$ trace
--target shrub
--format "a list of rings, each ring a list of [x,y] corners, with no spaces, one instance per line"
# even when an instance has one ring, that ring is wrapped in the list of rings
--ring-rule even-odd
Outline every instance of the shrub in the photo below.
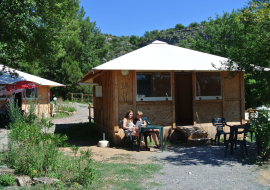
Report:
[[[185,29],[185,26],[179,23],[180,24],[176,24],[175,27],[176,30],[180,30]]]
[[[1,174],[0,180],[0,184],[3,186],[12,186],[15,182],[15,177],[7,174],[3,174],[2,176]]]
[[[192,28],[200,26],[200,24],[196,22],[191,23],[189,24],[189,28]]]
[[[258,138],[260,138],[255,140],[259,140],[263,148],[263,155],[267,156],[268,158],[270,155],[270,121],[269,123],[270,115],[270,111],[266,110],[260,110],[257,118],[251,118],[252,128],[257,135]]]
[[[91,151],[82,151],[79,157],[72,158],[69,156],[64,154],[59,150],[59,146],[66,146],[65,142],[68,136],[64,135],[45,132],[54,125],[50,122],[48,122],[44,119],[38,120],[37,119],[33,120],[37,116],[33,117],[35,114],[35,109],[28,109],[31,111],[24,116],[23,116],[17,111],[19,107],[15,104],[11,109],[11,117],[16,118],[10,125],[8,148],[5,154],[5,163],[10,167],[15,169],[15,173],[30,176],[31,178],[35,177],[44,176],[54,177],[60,179],[65,185],[70,186],[76,182],[83,186],[87,186],[91,184],[95,177],[95,172],[92,168],[91,161]],[[53,184],[62,188],[62,183]],[[34,106],[37,104],[30,104],[30,106]]]

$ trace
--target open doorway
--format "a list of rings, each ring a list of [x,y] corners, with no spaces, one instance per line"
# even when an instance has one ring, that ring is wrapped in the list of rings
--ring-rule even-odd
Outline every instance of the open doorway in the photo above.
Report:
[[[179,126],[189,125],[193,125],[193,117],[192,100],[193,96],[192,95],[192,74],[190,73],[175,73],[175,77],[174,75],[175,81],[175,109],[176,125]]]
[[[20,109],[22,109],[22,92],[18,93],[16,93],[15,96],[15,102],[17,103],[19,104],[17,104]]]

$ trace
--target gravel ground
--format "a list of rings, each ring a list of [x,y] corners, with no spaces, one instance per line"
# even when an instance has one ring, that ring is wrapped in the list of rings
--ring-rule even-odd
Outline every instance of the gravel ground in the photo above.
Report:
[[[89,117],[89,113],[88,106],[90,105],[85,104],[75,103],[69,102],[70,106],[75,107],[77,111],[77,113],[73,115],[72,116],[67,118],[57,119],[52,120],[52,121],[55,125],[55,128],[53,128],[49,131],[53,132],[60,129],[69,127],[73,125],[75,125],[81,123],[89,122],[88,115]],[[93,108],[92,111],[91,113],[93,113]]]
[[[259,174],[260,170],[258,170],[256,165],[248,165],[247,161],[242,159],[240,147],[235,150],[233,155],[230,154],[230,150],[229,148],[227,158],[224,157],[225,151],[225,146],[188,147],[176,145],[171,145],[163,153],[157,154],[155,159],[163,163],[164,167],[161,172],[161,174],[155,175],[153,179],[146,180],[145,186],[149,189],[223,189],[250,189],[254,190],[259,189],[270,189],[270,183],[261,179],[262,184],[259,181]],[[248,152],[256,155],[256,151],[254,143],[248,143]],[[153,188],[152,183],[158,183],[159,185]]]
[[[8,140],[7,136],[8,130],[3,128],[0,128],[0,152],[1,152],[6,148]]]

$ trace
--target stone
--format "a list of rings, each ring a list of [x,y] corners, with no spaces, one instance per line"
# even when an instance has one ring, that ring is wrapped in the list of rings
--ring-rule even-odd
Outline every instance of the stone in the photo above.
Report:
[[[24,187],[27,186],[31,186],[32,185],[32,181],[30,177],[28,176],[17,176],[16,179],[17,185],[20,186]]]
[[[198,138],[196,139],[188,139],[187,144],[187,146],[193,147],[200,146],[204,146],[211,145],[211,138]]]
[[[33,181],[36,183],[47,184],[51,184],[55,182],[59,182],[60,180],[59,179],[44,177],[40,177],[38,178],[33,178]]]
[[[11,169],[5,166],[0,166],[0,175],[5,173],[6,174],[10,174],[14,175],[14,169]]]

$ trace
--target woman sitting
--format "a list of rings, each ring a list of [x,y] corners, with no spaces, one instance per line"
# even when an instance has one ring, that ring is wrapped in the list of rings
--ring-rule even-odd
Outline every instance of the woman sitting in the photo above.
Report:
[[[155,143],[155,144],[154,148],[160,148],[161,146],[161,145],[157,143],[156,136],[156,131],[159,138],[160,140],[160,133],[159,129],[151,129],[150,128],[149,133],[152,137]],[[142,115],[143,117],[143,112],[139,111],[138,110],[136,118],[134,120],[134,124],[138,123],[136,122],[138,121],[142,122],[141,126],[146,126],[147,124],[145,120],[143,120]],[[143,131],[146,132],[148,131]]]
[[[131,131],[131,136],[133,136],[138,137],[139,135],[139,128],[135,128],[135,126],[133,122],[133,111],[131,110],[129,110],[126,114],[125,118],[123,120],[123,129],[124,129],[127,136],[130,134]],[[141,142],[141,148],[140,150],[144,151],[148,150],[143,147],[145,144],[142,140]]]

